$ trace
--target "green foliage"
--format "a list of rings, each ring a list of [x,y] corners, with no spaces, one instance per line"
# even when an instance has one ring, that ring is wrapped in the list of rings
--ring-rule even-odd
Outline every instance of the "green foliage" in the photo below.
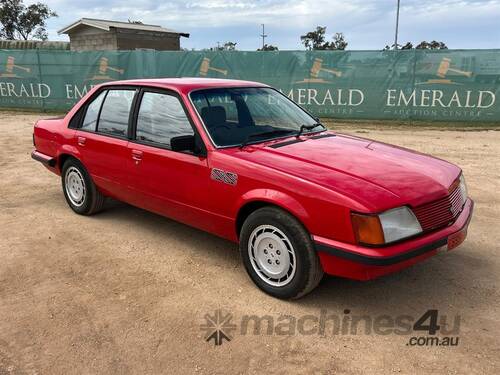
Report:
[[[438,42],[434,40],[430,42],[422,41],[418,46],[417,44],[416,49],[430,49],[434,50],[447,49],[449,48],[442,42]]]
[[[46,5],[42,3],[37,3],[26,6],[22,3],[22,0],[0,0],[0,37],[9,40],[22,40],[35,39],[46,40],[48,36],[46,29],[46,20],[52,17],[57,17],[57,14]]]
[[[424,41],[423,41],[415,47],[414,48],[412,42],[408,42],[404,45],[399,45],[398,43],[398,49],[402,50],[421,49],[428,49],[435,50],[444,49],[448,49],[448,47],[442,42],[438,42],[434,40],[430,42]],[[394,44],[390,46],[386,45],[384,49],[385,50],[387,50],[394,49]]]
[[[264,45],[262,48],[257,49],[257,51],[277,51],[278,49],[278,47],[276,46],[265,44]]]
[[[236,44],[238,43],[229,41],[225,43],[224,44],[222,47],[218,47],[221,48],[223,50],[228,51],[232,51],[236,50]]]
[[[301,41],[304,45],[306,49],[311,50],[345,50],[348,44],[345,39],[343,33],[335,33],[331,42],[326,41],[326,27],[318,26],[317,25],[316,30],[308,32],[300,37]]]
[[[235,42],[227,41],[229,42],[225,42],[221,47],[217,41],[218,45],[219,46],[202,49],[202,51],[235,51],[237,43]]]
[[[348,42],[346,41],[344,36],[343,33],[335,33],[333,40],[330,44],[330,48],[326,48],[328,49],[339,50],[345,50],[348,44]]]

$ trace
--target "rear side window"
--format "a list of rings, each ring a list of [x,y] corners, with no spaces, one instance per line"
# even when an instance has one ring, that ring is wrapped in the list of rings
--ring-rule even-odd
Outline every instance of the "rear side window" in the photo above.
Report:
[[[166,94],[150,92],[145,92],[142,98],[137,119],[136,140],[156,143],[170,147],[170,141],[172,137],[187,135],[193,135],[194,132],[183,108],[178,98],[174,96]]]
[[[109,90],[104,100],[99,119],[97,128],[98,132],[124,137],[127,135],[130,111],[135,93],[135,90]]]
[[[88,106],[85,116],[81,125],[81,129],[91,131],[95,131],[97,123],[99,112],[101,105],[106,94],[106,91],[104,91],[96,97]]]

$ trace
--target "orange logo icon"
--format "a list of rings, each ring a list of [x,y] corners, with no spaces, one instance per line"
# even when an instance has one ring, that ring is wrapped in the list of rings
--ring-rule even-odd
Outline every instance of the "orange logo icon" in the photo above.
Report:
[[[454,75],[458,75],[463,76],[470,78],[473,73],[469,71],[464,71],[457,69],[451,67],[451,59],[444,57],[441,61],[436,72],[437,79],[429,79],[425,82],[417,83],[420,84],[452,84],[461,85],[455,82],[450,79],[446,79],[450,72],[454,73]]]
[[[320,73],[323,72],[327,73],[328,75],[332,75],[338,77],[342,77],[342,73],[339,69],[327,68],[323,67],[323,60],[320,58],[315,58],[312,66],[310,70],[310,77],[295,83],[327,83],[331,82],[320,77]]]
[[[93,81],[96,80],[113,80],[114,78],[109,75],[108,71],[119,73],[120,75],[124,74],[125,70],[109,66],[109,59],[105,57],[101,57],[99,61],[98,72],[92,77],[88,79]]]
[[[227,77],[228,71],[226,70],[213,67],[210,66],[210,59],[208,58],[203,58],[202,62],[200,66],[199,73],[202,76],[208,76],[206,75],[210,72],[208,71],[214,71],[222,74]]]
[[[18,65],[15,64],[15,58],[12,56],[8,56],[4,72],[0,73],[0,77],[13,78],[21,78],[14,72],[17,71],[24,71],[30,74],[31,70],[30,68]]]

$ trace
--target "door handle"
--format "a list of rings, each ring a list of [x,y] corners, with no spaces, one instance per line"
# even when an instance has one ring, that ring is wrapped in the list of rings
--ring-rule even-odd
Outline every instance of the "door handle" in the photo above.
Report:
[[[83,146],[84,146],[86,142],[86,138],[84,137],[79,136],[78,135],[77,140],[78,145]]]
[[[135,160],[136,164],[138,164],[142,159],[143,152],[139,150],[132,150],[132,159]]]

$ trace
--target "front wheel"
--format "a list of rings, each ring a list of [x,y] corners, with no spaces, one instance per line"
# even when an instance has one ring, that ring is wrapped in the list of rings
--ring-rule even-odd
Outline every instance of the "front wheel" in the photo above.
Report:
[[[314,289],[322,279],[323,271],[309,234],[300,222],[287,212],[276,207],[264,207],[250,214],[243,225],[240,236],[240,252],[247,272],[255,284],[265,292],[275,297],[283,299],[296,299],[305,295]]]
[[[74,212],[83,215],[91,215],[101,210],[104,204],[105,199],[101,192],[97,188],[83,165],[77,159],[68,159],[64,164],[62,170],[62,186],[65,197],[68,204]]]

